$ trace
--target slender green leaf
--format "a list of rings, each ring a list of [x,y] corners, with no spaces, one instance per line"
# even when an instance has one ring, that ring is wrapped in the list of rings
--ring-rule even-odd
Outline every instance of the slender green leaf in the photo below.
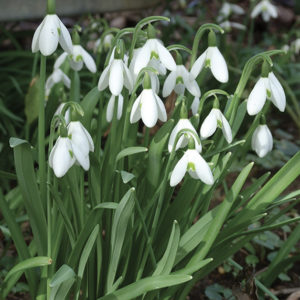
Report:
[[[123,158],[127,156],[148,151],[148,148],[144,147],[129,147],[127,148],[126,148],[119,152],[116,158],[116,161],[118,161]]]

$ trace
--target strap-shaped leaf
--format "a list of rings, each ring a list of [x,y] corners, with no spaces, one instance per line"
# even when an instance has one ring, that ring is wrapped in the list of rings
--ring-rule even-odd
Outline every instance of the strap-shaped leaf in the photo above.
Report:
[[[148,148],[144,147],[129,147],[127,148],[126,148],[119,152],[116,158],[116,161],[118,161],[123,158],[127,156],[148,151]]]

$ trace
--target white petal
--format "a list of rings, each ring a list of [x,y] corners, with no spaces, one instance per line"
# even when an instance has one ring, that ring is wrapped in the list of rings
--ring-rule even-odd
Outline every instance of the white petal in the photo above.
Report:
[[[227,120],[221,112],[222,131],[224,136],[227,142],[230,143],[232,142],[232,133],[231,128]]]
[[[109,79],[109,87],[112,94],[118,96],[121,92],[123,88],[124,80],[123,67],[123,63],[121,59],[115,59],[112,63],[110,70]]]
[[[185,153],[182,158],[178,161],[171,175],[170,180],[170,186],[175,186],[181,181],[185,174],[187,169],[188,162],[188,158],[186,154],[187,153]]]
[[[66,138],[59,137],[56,143],[56,146],[52,149],[53,153],[54,154],[50,154],[50,159],[53,170],[56,176],[56,177],[60,177],[64,176],[71,166],[74,164],[75,160],[74,156],[72,157],[70,152],[72,152],[72,148],[70,140],[66,136]]]
[[[90,137],[89,134],[87,134],[85,129],[79,121],[75,121],[77,122],[71,122],[68,126],[68,134],[71,138],[72,147],[74,152],[76,151],[80,151],[85,157],[89,152],[92,145],[93,145]]]
[[[122,116],[123,105],[124,99],[121,93],[118,98],[118,104],[117,115],[117,119],[120,120]]]
[[[63,52],[56,60],[54,65],[54,69],[58,69],[64,62],[68,55],[68,53],[67,52]]]
[[[260,157],[264,157],[267,153],[271,151],[273,146],[273,139],[270,131],[267,126],[268,125],[259,125],[253,134],[251,144],[252,142],[252,149],[256,151],[257,155]]]
[[[247,103],[247,110],[249,115],[255,115],[260,112],[264,105],[266,100],[267,95],[266,90],[266,86],[268,79],[263,77],[261,77],[257,82],[254,87],[249,96]]]
[[[39,40],[39,48],[42,54],[46,56],[50,55],[57,49],[59,37],[58,32],[59,23],[58,25],[57,15],[48,15],[45,17],[45,21],[40,33]]]
[[[111,122],[113,118],[114,107],[115,101],[115,97],[117,96],[111,95],[110,99],[109,100],[106,112],[106,118],[107,122]]]
[[[230,4],[231,10],[236,14],[241,15],[245,13],[244,9],[238,5],[234,4]]]
[[[151,82],[151,86],[153,90],[156,94],[158,94],[160,89],[160,83],[157,75],[150,72],[149,73]]]
[[[130,117],[130,122],[133,123],[137,122],[141,117],[141,95],[142,95],[141,93],[135,101],[132,107]]]
[[[34,53],[38,51],[39,49],[39,41],[40,33],[45,21],[45,17],[44,20],[42,22],[37,28],[34,34],[32,41],[32,52]]]
[[[216,132],[217,124],[217,120],[216,115],[214,111],[214,109],[212,109],[208,116],[205,119],[200,129],[200,137],[204,139],[209,137],[214,134],[215,130]]]
[[[201,94],[200,89],[195,79],[190,80],[192,79],[189,76],[188,78],[184,79],[184,83],[186,87],[191,94],[196,97],[200,97]]]
[[[58,16],[57,18],[59,22],[60,29],[59,42],[64,51],[70,54],[72,53],[72,42],[70,34],[68,30],[65,26],[59,19]]]
[[[145,89],[142,91],[141,100],[141,116],[143,121],[146,126],[150,128],[154,126],[156,124],[158,117],[158,113],[157,102],[155,98],[155,96],[152,89]]]
[[[153,92],[156,100],[157,102],[157,108],[159,121],[160,119],[162,122],[166,122],[167,120],[167,115],[165,107],[163,102],[158,95]]]
[[[275,76],[273,72],[270,72],[268,76],[272,95],[271,100],[278,109],[283,112],[285,109],[286,103],[286,99],[284,91],[279,81],[278,80]]]
[[[205,52],[201,54],[201,55],[195,62],[192,66],[190,73],[192,74],[195,79],[199,74],[203,68],[205,63],[207,53],[207,49]]]
[[[275,6],[269,2],[266,2],[267,8],[267,10],[270,16],[274,17],[272,18],[276,18],[278,17],[278,13],[276,7],[277,6]]]
[[[223,56],[217,47],[211,47],[209,48],[213,48],[211,54],[211,59],[210,66],[212,73],[217,80],[223,83],[227,82],[228,80],[228,71],[226,62]]]
[[[81,165],[83,169],[87,171],[88,170],[90,166],[89,155],[87,154],[82,153],[79,148],[75,147],[73,147],[73,149],[74,155],[79,164]]]
[[[251,14],[251,18],[254,18],[258,16],[258,14],[260,14],[262,10],[263,3],[261,2],[257,4],[254,8]]]
[[[67,88],[71,88],[70,87],[71,82],[69,77],[64,73],[62,75],[62,80],[64,84]]]
[[[148,64],[148,66],[152,67],[158,71],[160,75],[166,75],[167,69],[166,71],[166,67],[161,63],[161,61],[155,58],[151,58]]]
[[[194,97],[194,99],[192,103],[191,108],[193,115],[196,115],[198,113],[198,109],[199,107],[200,101],[199,97]]]
[[[110,65],[108,65],[103,71],[101,74],[100,79],[99,77],[98,87],[99,91],[102,91],[108,86],[109,82],[109,73]]]
[[[94,60],[90,54],[84,49],[82,47],[81,51],[83,59],[84,62],[87,68],[90,72],[95,73],[96,71],[96,65]]]
[[[126,65],[127,64],[123,64],[124,70],[124,86],[128,89],[129,93],[131,93],[133,89],[133,79],[130,71]]]
[[[195,171],[200,180],[204,182],[205,184],[212,185],[214,182],[213,176],[210,168],[208,164],[196,150],[188,150],[188,155],[189,161],[194,163],[195,167]]]
[[[174,71],[172,70],[176,70],[176,64],[174,60],[174,59],[170,53],[161,43],[157,42],[156,45],[159,57],[164,66],[169,70]]]
[[[166,97],[170,95],[175,86],[176,82],[176,77],[177,75],[175,71],[172,71],[167,77],[164,83],[163,89],[162,93],[163,97]]]
[[[133,70],[135,75],[139,75],[138,74],[142,68],[146,67],[150,59],[151,51],[149,47],[149,41],[151,40],[147,40],[147,41],[143,47],[141,49],[137,55],[135,63]]]

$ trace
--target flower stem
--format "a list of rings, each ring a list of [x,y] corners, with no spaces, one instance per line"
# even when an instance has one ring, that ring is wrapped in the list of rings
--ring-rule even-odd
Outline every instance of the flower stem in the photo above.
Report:
[[[38,155],[39,169],[40,189],[41,199],[45,208],[46,200],[46,173],[45,150],[45,107],[44,109],[45,103],[45,87],[46,65],[46,57],[43,55],[41,55],[40,66],[40,84],[39,89],[39,108],[38,131]]]

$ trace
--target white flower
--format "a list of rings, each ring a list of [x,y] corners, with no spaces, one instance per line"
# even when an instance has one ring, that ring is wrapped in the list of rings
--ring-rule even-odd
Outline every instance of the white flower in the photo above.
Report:
[[[107,50],[111,47],[112,41],[114,37],[112,34],[108,34],[106,35],[105,36],[103,40],[103,44],[102,43],[101,45],[101,38],[100,38],[95,42],[94,47],[94,52],[97,53],[95,52],[99,51],[100,47],[102,47],[102,44],[104,49],[104,51],[109,51]]]
[[[241,30],[246,30],[246,26],[242,24],[236,22],[232,22],[227,20],[228,21],[225,21],[219,24],[220,26],[221,27],[227,31],[229,31],[233,28]]]
[[[206,161],[202,157],[197,150],[193,149],[194,150],[188,149],[183,156],[178,162],[175,167],[171,175],[170,182],[170,186],[175,186],[182,180],[187,170],[191,177],[195,179],[199,179],[205,183],[205,184],[212,185],[214,182],[213,176],[210,168]]]
[[[213,135],[217,128],[217,127],[221,127],[222,129],[223,134],[227,142],[230,143],[232,142],[232,132],[230,126],[228,122],[220,110],[214,107],[205,119],[201,127],[200,132],[201,138],[205,139]]]
[[[134,73],[137,74],[139,73],[141,69],[147,66],[151,58],[156,57],[154,58],[159,58],[159,59],[165,67],[169,70],[175,70],[176,68],[176,64],[172,56],[166,48],[165,48],[160,40],[153,38],[152,39],[148,39],[145,44],[138,53],[135,61],[134,68]]]
[[[198,113],[198,109],[199,107],[200,101],[199,97],[194,97],[194,99],[191,106],[192,114],[195,115]]]
[[[93,73],[97,72],[96,71],[96,65],[93,58],[92,57],[82,46],[78,45],[73,45],[73,47],[72,54],[69,55],[69,59],[70,65],[73,70],[78,71],[82,69],[84,63],[89,71]],[[64,52],[56,59],[54,66],[54,70],[60,67],[68,56],[68,53]]]
[[[89,133],[79,121],[71,121],[68,126],[68,135],[71,141],[73,153],[76,160],[83,168],[84,170],[88,170],[90,166],[89,156],[89,152],[94,150],[94,146],[93,141]]]
[[[273,147],[273,140],[272,135],[267,125],[259,125],[256,129],[253,134],[251,143],[252,145],[252,149],[256,152],[259,157],[264,157],[267,153],[271,151]]]
[[[61,46],[66,52],[71,53],[72,51],[72,41],[68,30],[60,20],[56,14],[50,14],[45,16],[44,20],[42,22],[35,31],[32,42],[32,52],[36,52],[40,50],[43,55],[47,56],[51,55],[57,48],[59,42]]]
[[[164,98],[170,95],[173,89],[178,94],[184,94],[185,88],[187,88],[190,93],[194,96],[196,97],[200,97],[201,93],[200,94],[200,89],[195,79],[187,70],[184,65],[176,65],[176,69],[175,70],[170,72],[170,73],[167,77],[164,83],[164,84],[162,93]]]
[[[279,81],[275,76],[273,72],[270,72],[268,77],[262,77],[258,80],[250,94],[247,103],[247,110],[249,115],[255,115],[260,112],[264,105],[266,100],[267,99],[271,100],[278,109],[283,112],[285,109],[286,103],[286,99],[284,91]]]
[[[167,116],[164,104],[158,95],[151,89],[144,89],[135,101],[132,107],[130,118],[130,123],[134,123],[141,119],[147,127],[153,127],[156,123],[158,119],[164,122],[167,120]]]
[[[262,14],[262,17],[265,22],[268,22],[272,16],[272,18],[276,18],[278,17],[278,13],[276,8],[277,7],[272,4],[271,4],[269,0],[263,0],[257,4],[254,8],[251,14],[251,18],[255,18],[256,17],[260,14]]]
[[[66,87],[69,88],[70,88],[70,84],[71,82],[68,76],[60,69],[54,69],[53,73],[50,75],[46,81],[45,86],[45,91],[46,97],[48,97],[51,91],[52,87],[56,84],[60,82],[63,82]]]
[[[226,62],[224,58],[217,47],[215,46],[213,47],[211,46],[207,48],[207,49],[195,62],[192,67],[191,72],[195,79],[199,74],[203,68],[205,66],[209,66],[211,70],[214,77],[219,81],[223,83],[227,82],[228,80],[228,71]]]
[[[233,13],[237,15],[241,15],[245,13],[244,9],[241,7],[235,4],[230,4],[232,3],[225,2],[222,6],[219,12],[219,16],[217,17],[217,21],[219,22],[225,19],[226,19]]]
[[[98,89],[101,91],[105,89],[108,85],[110,90],[113,95],[118,96],[121,92],[123,88],[123,85],[131,92],[133,88],[133,82],[131,74],[128,68],[122,59],[115,59],[113,58],[109,64],[103,71],[100,77],[98,84]]]
[[[72,167],[76,160],[73,154],[73,151],[71,141],[68,137],[59,137],[51,151],[49,159],[49,164],[51,168],[53,168],[54,174],[55,172],[56,177],[61,177],[65,175],[68,170]]]
[[[116,97],[118,96],[112,95],[108,103],[106,114],[106,118],[107,122],[111,122],[113,118],[114,108],[114,106],[116,101]],[[117,106],[118,104],[117,113],[117,119],[120,120],[122,115],[123,105],[123,97],[121,93],[118,97],[118,101]]]
[[[179,131],[183,130],[188,129],[192,131],[197,135],[197,133],[195,129],[191,123],[190,120],[186,119],[180,119],[176,125],[173,129],[170,136],[168,144],[168,149],[171,153],[174,146],[174,145],[176,137]],[[198,152],[201,152],[202,149],[201,144],[200,145],[195,137],[195,136],[186,131],[185,133],[181,135],[177,142],[175,150],[185,147],[187,144],[188,146],[189,138],[193,138],[195,142],[195,147]]]
[[[70,120],[70,109],[69,107],[66,111],[64,116],[63,116],[65,120],[66,124],[69,124]],[[61,103],[58,107],[54,114],[54,116],[61,114],[63,109],[65,105],[65,103]]]
[[[300,52],[300,38],[296,39],[295,41],[293,41],[291,45],[294,51],[294,53],[298,55]]]

